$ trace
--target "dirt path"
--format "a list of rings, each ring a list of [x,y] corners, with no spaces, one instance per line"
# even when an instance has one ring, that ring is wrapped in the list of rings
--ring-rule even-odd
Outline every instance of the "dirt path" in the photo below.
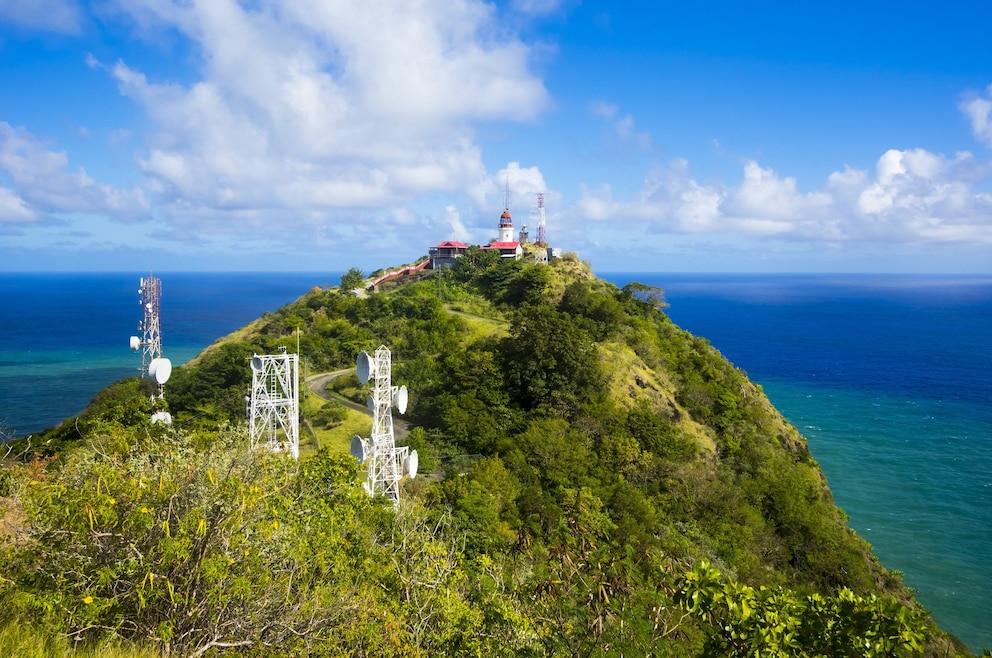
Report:
[[[306,378],[306,383],[314,394],[325,400],[337,402],[349,408],[371,416],[371,412],[366,405],[359,404],[327,389],[328,384],[334,379],[340,376],[354,371],[354,367],[331,372],[312,375]],[[393,425],[394,441],[405,441],[410,431],[410,423],[393,415]]]

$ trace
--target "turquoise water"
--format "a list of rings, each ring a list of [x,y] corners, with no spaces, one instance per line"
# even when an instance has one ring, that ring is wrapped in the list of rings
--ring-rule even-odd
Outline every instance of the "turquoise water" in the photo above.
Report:
[[[709,341],[764,389],[773,403],[807,438],[810,449],[825,473],[837,503],[849,516],[851,527],[872,544],[879,559],[890,569],[899,570],[940,624],[976,649],[992,645],[992,448],[992,276],[905,276],[610,274],[604,277],[620,286],[633,279],[665,289],[673,321]]]
[[[992,563],[992,419],[968,403],[855,392],[767,379],[762,385],[772,402],[807,437],[810,449],[825,472],[838,505],[848,513],[851,526],[872,545],[884,565],[904,572],[906,581],[939,622],[976,648],[992,645],[990,592]]]

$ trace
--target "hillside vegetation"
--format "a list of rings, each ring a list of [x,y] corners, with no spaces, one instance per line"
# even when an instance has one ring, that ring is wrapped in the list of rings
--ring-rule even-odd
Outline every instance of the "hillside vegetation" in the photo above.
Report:
[[[620,289],[598,279],[573,256],[546,265],[505,262],[473,248],[452,271],[419,273],[363,298],[338,290],[317,289],[216,344],[174,374],[166,390],[174,426],[150,425],[150,383],[131,378],[102,391],[87,411],[13,450],[0,477],[3,576],[0,582],[1,645],[30,638],[65,655],[104,649],[121,655],[586,656],[617,655],[844,656],[959,655],[964,647],[937,628],[894,573],[884,570],[865,543],[849,529],[801,435],[780,416],[760,390],[704,340],[680,329],[665,315],[662,291],[635,283]],[[251,354],[295,348],[297,339],[308,373],[328,372],[352,366],[359,350],[392,349],[392,380],[411,389],[409,445],[420,452],[422,477],[406,482],[399,509],[363,493],[359,465],[345,453],[353,411],[312,397],[302,406],[310,427],[300,461],[248,451],[243,409]],[[332,384],[361,402],[366,394],[352,375]]]

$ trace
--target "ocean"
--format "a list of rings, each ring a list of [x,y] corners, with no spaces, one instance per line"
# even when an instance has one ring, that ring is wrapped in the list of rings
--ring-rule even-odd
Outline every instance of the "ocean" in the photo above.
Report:
[[[721,353],[763,387],[772,402],[807,438],[809,447],[826,475],[837,504],[848,514],[851,527],[870,543],[885,567],[903,572],[904,579],[940,623],[975,649],[992,645],[992,457],[992,276],[612,274],[603,277],[619,286],[633,280],[662,287],[671,306],[666,312],[679,326],[708,339]]]
[[[609,274],[600,275],[619,286],[633,280],[664,288],[671,318],[683,328],[704,337],[763,388],[777,408],[807,437],[811,451],[825,472],[838,505],[888,568],[899,570],[939,623],[978,650],[992,641],[992,511],[992,276]],[[0,274],[0,427],[21,436],[36,432],[82,410],[96,392],[109,383],[137,372],[141,356],[127,349],[141,316],[137,291],[140,274]],[[162,351],[178,366],[218,338],[296,299],[315,285],[337,285],[341,273],[156,273],[162,280]]]

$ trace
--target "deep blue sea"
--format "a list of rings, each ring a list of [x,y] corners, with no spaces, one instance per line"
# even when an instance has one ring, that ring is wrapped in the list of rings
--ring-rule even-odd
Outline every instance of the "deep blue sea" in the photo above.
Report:
[[[772,401],[806,437],[852,527],[869,541],[886,567],[899,570],[940,624],[976,648],[992,645],[992,491],[992,276],[610,274],[603,277],[619,285],[635,280],[664,288],[670,306],[668,313],[678,325],[706,339],[765,389]],[[110,382],[137,373],[141,356],[127,349],[141,316],[137,291],[139,277],[148,274],[0,274],[0,420],[20,435],[36,432],[82,410],[95,393]],[[164,354],[180,365],[218,338],[299,297],[315,285],[337,285],[341,273],[277,274],[223,273],[156,273],[162,280],[162,337]]]

